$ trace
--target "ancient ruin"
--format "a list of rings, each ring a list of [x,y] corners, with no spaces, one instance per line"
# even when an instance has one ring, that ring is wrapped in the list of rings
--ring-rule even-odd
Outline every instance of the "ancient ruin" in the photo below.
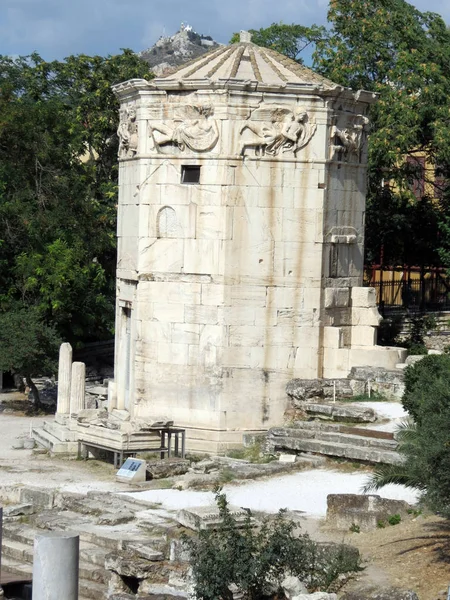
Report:
[[[367,110],[375,98],[372,93],[347,90],[273,51],[252,44],[248,33],[242,32],[240,43],[218,48],[166,76],[149,81],[133,80],[114,86],[121,103],[120,151],[115,384],[111,387],[111,407],[129,412],[132,419],[153,415],[165,415],[187,429],[190,449],[211,451],[242,441],[242,432],[262,430],[282,422],[286,403],[285,384],[292,378],[346,378],[352,367],[367,365],[393,368],[403,357],[401,349],[376,347],[376,329],[380,319],[371,288],[362,288],[368,118]]]

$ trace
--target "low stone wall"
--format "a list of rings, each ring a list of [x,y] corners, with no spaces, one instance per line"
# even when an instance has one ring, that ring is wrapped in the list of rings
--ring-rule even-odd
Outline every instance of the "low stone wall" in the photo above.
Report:
[[[300,379],[294,379],[288,382],[286,389],[287,394],[291,402],[291,408],[303,410],[306,403],[321,403],[350,398],[364,394],[377,393],[389,400],[400,400],[404,392],[404,374],[402,370],[387,370],[381,367],[353,367],[347,379],[314,379],[310,380]]]
[[[352,526],[356,526],[365,531],[376,529],[381,524],[385,525],[388,521],[389,517],[396,515],[403,519],[408,518],[411,506],[405,501],[382,498],[377,495],[341,494],[331,494],[327,496],[327,523],[336,528],[348,531]]]

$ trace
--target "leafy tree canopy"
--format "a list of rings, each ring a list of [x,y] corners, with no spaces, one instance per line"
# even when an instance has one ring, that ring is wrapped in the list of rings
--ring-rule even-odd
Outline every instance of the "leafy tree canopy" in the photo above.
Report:
[[[328,36],[318,41],[314,59],[315,68],[335,82],[354,89],[365,89],[379,93],[379,100],[371,109],[372,130],[369,147],[369,187],[367,220],[369,260],[380,261],[380,248],[384,247],[384,263],[435,264],[447,257],[449,236],[443,225],[447,218],[447,201],[434,201],[426,207],[411,192],[414,180],[426,176],[434,197],[434,167],[438,166],[443,177],[450,178],[450,113],[448,105],[450,90],[450,32],[439,15],[420,11],[403,0],[337,0],[330,4],[328,19],[331,25]],[[420,161],[425,155],[433,168],[424,172]],[[438,245],[435,237],[441,232]]]
[[[323,38],[325,34],[325,27],[314,25],[310,27],[294,24],[289,25],[281,22],[279,23],[274,23],[267,28],[262,28],[258,30],[250,29],[249,31],[252,35],[252,42],[260,46],[270,48],[281,53],[298,62],[303,63],[302,57],[300,56],[303,51]],[[239,33],[234,33],[231,39],[230,43],[235,43],[239,41]]]
[[[62,338],[76,345],[87,340],[110,337],[114,320],[115,236],[117,197],[117,146],[118,104],[110,85],[135,77],[150,77],[148,67],[131,51],[125,50],[121,55],[106,57],[71,56],[64,61],[46,62],[36,54],[16,59],[0,57],[0,312],[12,310],[18,301],[38,312],[44,323],[55,325]]]

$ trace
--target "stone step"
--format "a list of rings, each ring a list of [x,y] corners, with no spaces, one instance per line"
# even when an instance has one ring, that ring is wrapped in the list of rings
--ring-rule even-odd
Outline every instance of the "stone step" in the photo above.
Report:
[[[38,445],[48,449],[53,454],[76,454],[78,450],[78,442],[63,442],[47,431],[45,431],[43,427],[34,427],[32,430],[32,436]]]
[[[69,428],[54,421],[44,421],[43,426],[42,425],[43,430],[62,442],[78,442],[78,435],[77,431],[71,431]]]
[[[288,428],[290,429],[276,428],[269,431],[268,439],[277,439],[284,436],[311,440],[313,439],[328,442],[353,445],[365,448],[372,448],[382,450],[395,451],[398,443],[394,440],[380,439],[353,434],[329,431],[323,431],[319,429],[315,430]]]
[[[12,574],[23,575],[24,578],[31,577],[33,568],[32,561],[22,561],[16,558],[9,556],[5,551],[2,555],[2,571]],[[108,578],[108,572],[104,569],[97,568],[93,569],[91,564],[81,561],[79,565],[79,573],[80,581],[84,581],[86,585],[90,585],[94,583],[102,585],[106,585]]]
[[[308,452],[344,458],[351,460],[357,460],[372,463],[399,464],[404,460],[397,452],[353,445],[346,443],[328,442],[317,439],[303,439],[299,437],[287,437],[269,436],[268,441],[268,445],[275,450],[294,450],[302,452]]]
[[[107,572],[104,568],[106,552],[101,549],[83,547],[80,543],[80,578],[99,583],[105,583],[107,580]],[[22,566],[28,566],[31,573],[33,560],[33,547],[28,544],[3,538],[2,551],[2,566],[4,558],[12,564],[22,565],[18,572],[23,572]]]

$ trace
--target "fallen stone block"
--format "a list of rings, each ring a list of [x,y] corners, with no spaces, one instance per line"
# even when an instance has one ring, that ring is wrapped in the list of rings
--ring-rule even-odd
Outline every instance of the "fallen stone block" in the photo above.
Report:
[[[213,529],[218,527],[222,520],[217,506],[201,507],[194,507],[187,509],[180,510],[177,514],[177,519],[181,525],[190,529],[198,531],[204,529]],[[248,514],[246,510],[235,506],[230,505],[228,508],[231,514],[236,520],[238,526],[242,526],[247,522]]]
[[[121,524],[131,522],[134,518],[134,513],[127,511],[120,511],[115,513],[106,513],[102,514],[98,517],[97,522],[100,525],[108,525],[113,526]]]
[[[327,514],[326,519],[329,524],[338,529],[348,530],[353,525],[359,526],[361,530],[368,531],[377,528],[379,522],[386,522],[390,516],[398,514],[401,518],[406,518],[411,507],[406,501],[386,499],[376,495],[342,494],[331,494],[327,496]]]
[[[151,475],[151,479],[160,479],[182,475],[188,472],[191,463],[185,459],[176,459],[168,459],[147,461],[147,473]]]
[[[54,504],[55,497],[54,493],[36,488],[26,488],[26,487],[21,490],[20,495],[20,499],[21,503],[26,504],[30,504],[35,507],[46,508],[52,508]]]
[[[13,517],[31,515],[35,513],[35,510],[32,504],[21,504],[19,505],[11,506],[7,506],[3,509],[3,513],[5,517]]]
[[[156,550],[151,547],[144,544],[128,544],[127,549],[135,554],[139,557],[151,561],[159,561],[164,559],[163,553]]]

